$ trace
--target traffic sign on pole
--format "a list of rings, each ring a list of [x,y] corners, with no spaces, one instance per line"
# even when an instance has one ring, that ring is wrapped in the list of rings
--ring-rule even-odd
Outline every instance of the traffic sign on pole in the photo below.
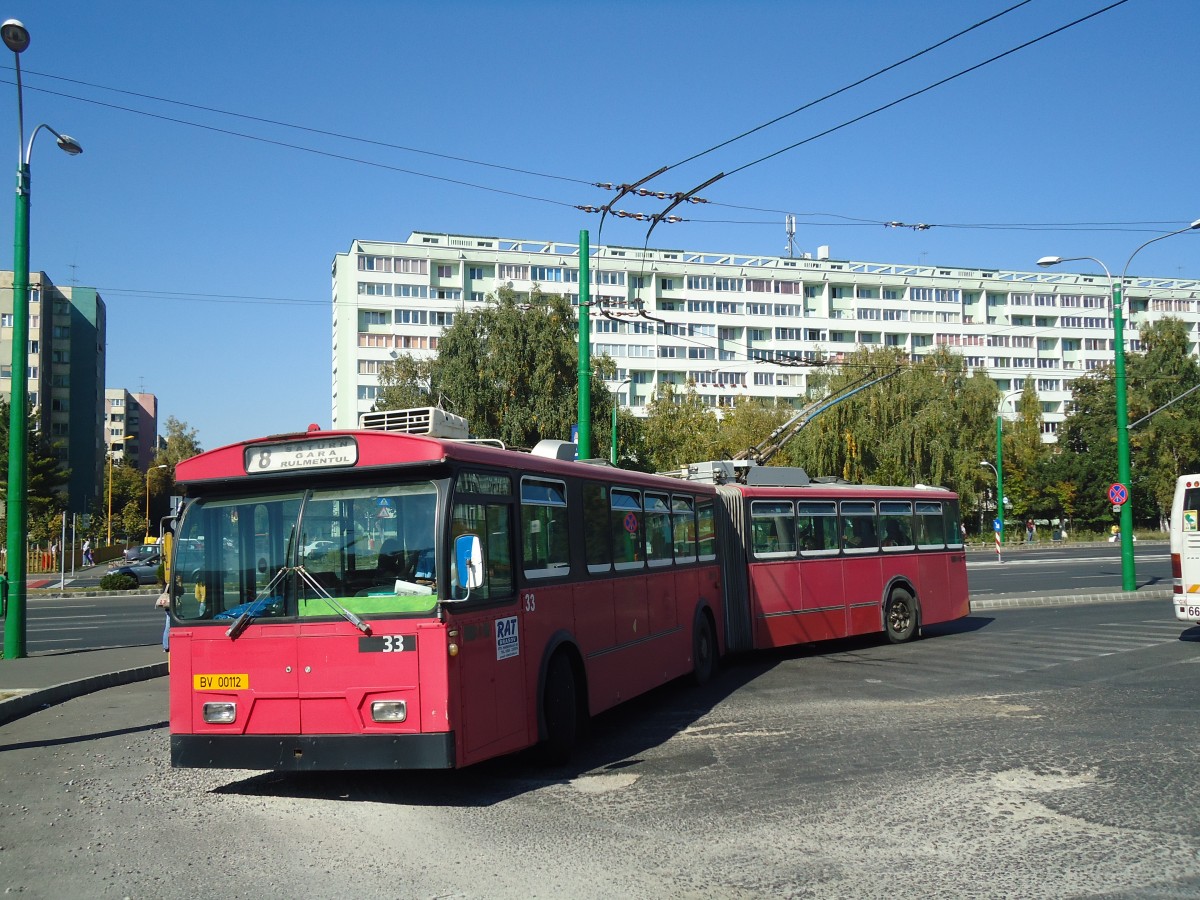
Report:
[[[1128,498],[1128,491],[1125,485],[1120,483],[1113,483],[1108,490],[1108,499],[1115,505],[1119,506],[1125,504]]]

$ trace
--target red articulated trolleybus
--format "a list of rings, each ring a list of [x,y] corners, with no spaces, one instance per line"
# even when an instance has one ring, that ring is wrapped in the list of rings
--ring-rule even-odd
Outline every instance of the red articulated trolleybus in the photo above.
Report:
[[[725,461],[689,467],[683,478],[648,475],[573,460],[574,444],[543,442],[532,453],[411,433],[456,423],[439,409],[367,414],[361,431],[318,431],[254,440],[203,453],[176,466],[190,501],[178,523],[171,575],[170,725],[172,765],[286,770],[460,767],[541,743],[551,761],[566,758],[586,718],[684,674],[705,682],[723,653],[884,631],[893,642],[912,639],[922,626],[969,614],[957,495],[937,489],[814,484],[801,471]]]
[[[723,592],[715,545],[715,487],[573,461],[574,444],[546,441],[530,454],[404,432],[316,431],[250,441],[199,454],[175,469],[191,500],[177,524],[171,583],[170,725],[172,765],[287,770],[461,767],[542,742],[551,759],[567,755],[584,718],[690,672],[700,682],[710,677],[718,655]],[[418,411],[445,421],[441,410]]]

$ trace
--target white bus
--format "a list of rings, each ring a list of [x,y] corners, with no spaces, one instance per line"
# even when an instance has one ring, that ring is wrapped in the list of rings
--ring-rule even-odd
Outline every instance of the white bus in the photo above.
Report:
[[[1174,493],[1170,523],[1170,546],[1173,582],[1173,603],[1176,620],[1187,622],[1200,622],[1200,474],[1191,474],[1178,477]]]

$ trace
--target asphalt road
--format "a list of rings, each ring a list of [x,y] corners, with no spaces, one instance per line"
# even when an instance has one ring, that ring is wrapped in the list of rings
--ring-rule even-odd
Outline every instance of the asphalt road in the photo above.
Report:
[[[141,594],[117,594],[100,597],[51,597],[35,590],[28,595],[27,649],[30,653],[57,650],[78,650],[106,647],[153,644],[160,642],[164,616],[152,607],[154,598]],[[1016,593],[1039,592],[1051,594],[1119,591],[1122,580],[1118,545],[1083,547],[1067,545],[1007,551],[1001,565],[992,554],[977,549],[968,556],[968,573],[972,599],[980,599]],[[1138,585],[1162,587],[1170,585],[1169,555],[1166,544],[1145,544],[1136,548]],[[91,582],[83,577],[72,582],[72,587],[87,587]]]
[[[865,639],[735,660],[702,690],[676,683],[601,716],[573,766],[546,771],[520,755],[459,772],[283,776],[224,770],[171,770],[167,763],[166,703],[162,679],[100,692],[0,727],[0,888],[31,897],[456,897],[664,897],[1195,896],[1200,890],[1200,788],[1193,771],[1200,732],[1199,629],[1183,629],[1155,604],[1141,602],[995,612],[929,630],[930,637],[904,647]]]

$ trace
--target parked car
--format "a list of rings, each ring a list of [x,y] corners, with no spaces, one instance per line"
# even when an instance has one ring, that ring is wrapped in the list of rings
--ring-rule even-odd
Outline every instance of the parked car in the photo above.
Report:
[[[121,574],[130,575],[137,579],[138,585],[152,585],[158,583],[158,563],[157,559],[150,563],[137,563],[119,562],[110,567],[107,574]]]
[[[152,563],[156,566],[161,558],[161,547],[157,544],[143,544],[138,546],[127,548],[123,555],[123,563],[146,564]]]

